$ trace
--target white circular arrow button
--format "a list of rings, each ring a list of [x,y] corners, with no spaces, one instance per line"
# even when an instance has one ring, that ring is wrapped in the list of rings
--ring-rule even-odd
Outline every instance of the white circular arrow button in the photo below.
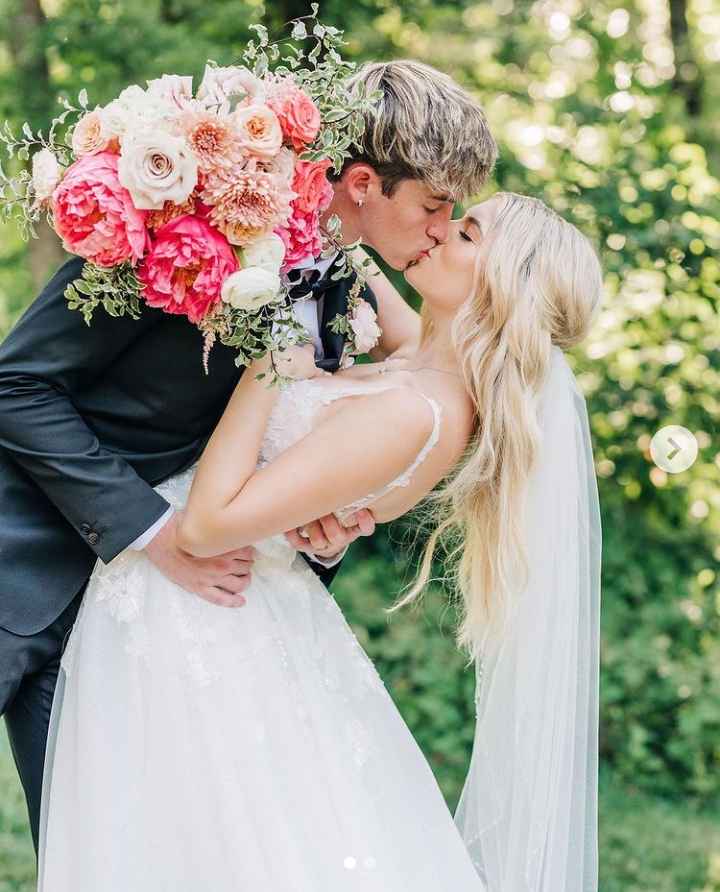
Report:
[[[694,435],[687,428],[677,425],[669,425],[658,430],[652,438],[650,445],[650,451],[652,459],[657,466],[669,473],[680,473],[690,468],[696,460],[698,452],[698,442]]]

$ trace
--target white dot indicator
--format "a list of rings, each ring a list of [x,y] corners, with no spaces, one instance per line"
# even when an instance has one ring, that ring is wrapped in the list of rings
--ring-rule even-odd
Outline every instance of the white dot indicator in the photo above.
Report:
[[[687,428],[677,425],[669,425],[658,430],[652,438],[650,445],[650,453],[655,464],[663,470],[669,473],[680,473],[690,468],[696,460],[698,453],[698,443],[696,437]]]

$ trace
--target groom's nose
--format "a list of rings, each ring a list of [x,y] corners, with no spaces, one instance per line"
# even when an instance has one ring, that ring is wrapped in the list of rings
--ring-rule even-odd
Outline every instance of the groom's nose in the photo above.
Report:
[[[427,235],[438,243],[443,243],[447,241],[449,234],[449,227],[453,210],[453,206],[449,204],[439,209],[433,216],[426,231]]]

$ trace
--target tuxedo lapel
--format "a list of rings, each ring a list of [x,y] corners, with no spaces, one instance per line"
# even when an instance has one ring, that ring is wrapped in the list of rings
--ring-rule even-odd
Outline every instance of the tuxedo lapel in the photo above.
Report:
[[[333,332],[330,328],[330,323],[338,314],[343,315],[347,313],[350,282],[346,277],[334,283],[323,294],[323,311],[320,326],[320,336],[323,344],[324,358],[316,363],[319,367],[327,371],[337,371],[346,339],[344,335]],[[326,275],[330,276],[332,272],[332,267]]]

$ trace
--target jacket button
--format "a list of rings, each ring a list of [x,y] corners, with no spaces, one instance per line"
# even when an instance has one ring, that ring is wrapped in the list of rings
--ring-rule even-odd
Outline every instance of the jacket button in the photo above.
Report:
[[[87,523],[82,523],[80,529],[81,527],[81,531],[85,534],[87,534],[90,532],[91,528],[89,524]]]
[[[99,539],[99,535],[95,532],[90,532],[87,536],[87,540],[89,544],[94,546],[98,543]]]

